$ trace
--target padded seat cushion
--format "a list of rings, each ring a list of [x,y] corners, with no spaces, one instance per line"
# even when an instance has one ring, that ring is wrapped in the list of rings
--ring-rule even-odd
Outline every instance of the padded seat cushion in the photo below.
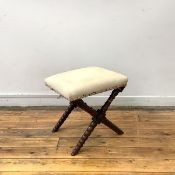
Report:
[[[125,87],[127,83],[128,79],[125,75],[99,67],[85,67],[87,68],[83,68],[69,71],[57,74],[47,78],[45,80],[46,85],[48,86],[56,92],[60,94],[67,99],[71,101],[85,97],[89,96],[90,95],[99,93],[121,87]]]

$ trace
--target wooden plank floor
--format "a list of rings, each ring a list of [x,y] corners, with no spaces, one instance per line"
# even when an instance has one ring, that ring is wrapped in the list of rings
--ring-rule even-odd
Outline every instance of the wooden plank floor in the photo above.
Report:
[[[92,135],[88,140],[77,156],[70,156],[72,148],[75,145],[90,121],[90,117],[85,113],[81,111],[74,111],[70,116],[58,133],[51,133],[51,130],[55,123],[64,110],[48,109],[22,109],[0,109],[0,175],[34,175],[81,174],[139,175],[175,175],[175,111],[171,110],[148,110],[144,109],[140,110],[110,110],[106,116],[124,130],[125,134],[121,136],[116,135],[113,131],[100,124],[94,131]]]

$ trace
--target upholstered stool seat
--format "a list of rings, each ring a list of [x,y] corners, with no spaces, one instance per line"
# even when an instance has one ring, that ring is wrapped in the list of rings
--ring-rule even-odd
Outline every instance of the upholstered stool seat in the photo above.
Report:
[[[124,133],[122,130],[109,120],[108,120],[106,116],[106,112],[112,102],[119,93],[123,91],[127,83],[128,79],[126,76],[119,73],[102,68],[98,67],[88,67],[84,68],[78,69],[54,75],[45,79],[46,85],[59,94],[60,94],[65,98],[70,101],[70,104],[56,124],[51,132],[57,132],[61,126],[65,121],[74,108],[78,107],[82,109],[88,113],[92,116],[92,120],[82,136],[73,150],[71,154],[73,156],[77,154],[80,150],[83,145],[97,125],[102,123],[111,129],[115,132],[120,135]],[[104,104],[100,109],[96,110],[86,104],[81,98],[91,95],[107,91],[112,89],[112,93]]]
[[[85,67],[87,68],[83,68],[65,72],[63,73],[57,74],[47,78],[45,80],[46,85],[48,86],[56,92],[60,94],[67,99],[71,101],[85,97],[89,96],[90,95],[99,93],[113,89],[126,86],[127,81],[127,77],[126,76],[119,73],[102,68],[98,67]]]

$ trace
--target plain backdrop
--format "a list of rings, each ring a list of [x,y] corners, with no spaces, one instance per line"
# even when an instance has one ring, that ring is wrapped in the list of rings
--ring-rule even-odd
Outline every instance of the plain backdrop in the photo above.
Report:
[[[44,78],[57,73],[72,69],[88,66],[100,66],[126,74],[129,78],[128,85],[122,96],[131,97],[171,97],[175,105],[175,11],[175,0],[0,0],[0,95],[5,96],[11,94],[18,96],[27,94],[28,95],[38,94],[43,95],[51,94],[51,92],[44,84]]]

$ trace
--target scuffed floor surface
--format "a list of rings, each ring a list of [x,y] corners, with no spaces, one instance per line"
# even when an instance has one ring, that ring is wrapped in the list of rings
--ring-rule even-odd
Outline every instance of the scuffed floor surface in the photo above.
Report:
[[[107,113],[107,117],[126,132],[120,136],[115,133],[101,124],[94,131],[83,147],[78,155],[73,157],[70,155],[73,145],[74,147],[88,125],[91,119],[87,113],[80,111],[73,111],[58,133],[52,133],[51,130],[64,110],[48,109],[43,108],[39,109],[35,108],[31,109],[13,109],[9,108],[0,110],[0,175],[37,175],[78,174],[102,174],[106,175],[110,174],[117,175],[175,175],[175,111],[171,110],[149,110],[145,109],[135,110],[111,110]]]

